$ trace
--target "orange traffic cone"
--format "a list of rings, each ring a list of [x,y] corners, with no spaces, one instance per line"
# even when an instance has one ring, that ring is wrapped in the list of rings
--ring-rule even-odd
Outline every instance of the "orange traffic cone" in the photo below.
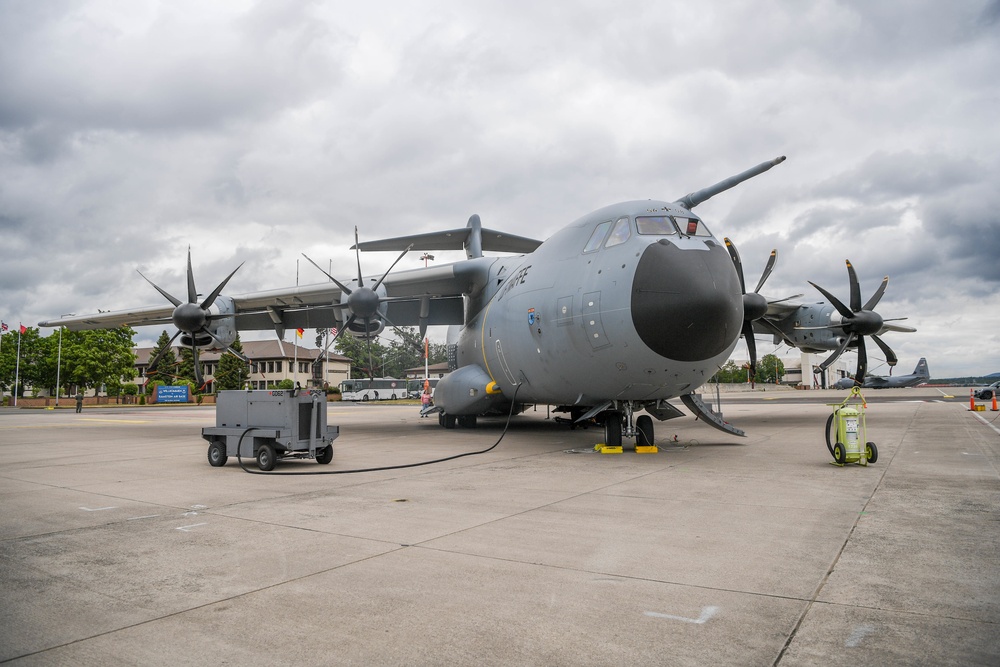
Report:
[[[994,411],[998,411],[998,407],[997,400],[996,391],[994,391],[991,410]]]
[[[970,411],[975,411],[976,407],[974,396],[973,389],[970,388]]]

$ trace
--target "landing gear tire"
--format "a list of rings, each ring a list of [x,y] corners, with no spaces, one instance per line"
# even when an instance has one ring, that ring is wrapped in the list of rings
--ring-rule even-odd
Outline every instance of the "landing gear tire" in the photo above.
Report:
[[[331,444],[321,449],[316,452],[316,459],[317,463],[325,465],[331,463],[333,456],[333,449]]]
[[[209,445],[207,455],[208,461],[212,467],[220,467],[225,465],[228,459],[225,442],[216,441],[211,442]]]
[[[846,462],[846,452],[845,448],[843,444],[838,442],[833,447],[833,454],[835,462],[839,465],[844,465]]]
[[[477,420],[476,415],[463,415],[457,417],[457,422],[459,427],[466,429],[472,429],[476,428]]]
[[[604,418],[605,444],[608,447],[622,447],[622,427],[621,418],[619,414],[615,412],[606,412]]]
[[[652,418],[648,415],[641,415],[636,420],[636,446],[645,447],[653,446],[654,442],[654,428]]]
[[[866,444],[865,453],[866,459],[868,463],[875,463],[878,459],[878,453],[877,446],[872,442],[867,442]]]
[[[265,472],[273,470],[276,464],[276,457],[274,448],[269,443],[263,443],[258,449],[256,455],[256,461],[260,470]]]
[[[443,427],[447,429],[454,429],[456,425],[456,416],[443,413],[439,413],[439,424]]]

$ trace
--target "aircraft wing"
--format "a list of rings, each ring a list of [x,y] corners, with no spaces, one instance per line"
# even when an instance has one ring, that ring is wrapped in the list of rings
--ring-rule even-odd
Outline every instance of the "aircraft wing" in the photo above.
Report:
[[[71,330],[85,330],[115,328],[121,326],[172,325],[171,315],[174,309],[173,305],[168,305],[143,307],[125,310],[101,312],[94,314],[60,318],[39,323],[40,327],[57,327],[64,326]]]
[[[397,326],[413,326],[419,323],[422,308],[427,314],[426,324],[463,324],[464,312],[463,295],[476,292],[485,285],[491,259],[478,259],[391,273],[383,281],[388,297],[388,319]],[[342,290],[332,281],[228,296],[232,301],[238,330],[263,330],[279,328],[327,328],[345,320],[341,306]],[[170,304],[63,318],[41,322],[39,326],[54,327],[65,326],[72,330],[111,328],[123,326],[171,325],[174,307]],[[366,278],[366,283],[371,284],[381,276]]]

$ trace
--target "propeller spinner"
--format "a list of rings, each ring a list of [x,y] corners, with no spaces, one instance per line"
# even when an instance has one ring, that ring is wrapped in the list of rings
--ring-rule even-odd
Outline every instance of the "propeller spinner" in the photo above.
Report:
[[[836,361],[847,348],[857,344],[858,363],[854,383],[862,384],[867,371],[867,355],[865,337],[869,337],[875,342],[885,355],[889,367],[895,366],[898,360],[893,351],[878,335],[887,321],[873,310],[883,295],[890,279],[887,275],[875,292],[863,306],[861,302],[861,292],[855,269],[848,259],[846,263],[850,284],[850,308],[822,287],[810,282],[834,307],[842,317],[841,323],[833,326],[843,329],[845,336],[838,349],[819,366],[821,370],[825,370]]]
[[[744,322],[741,333],[745,339],[750,358],[749,379],[753,384],[756,371],[757,355],[753,329],[753,322],[758,321],[768,328],[778,330],[772,324],[763,318],[767,311],[768,301],[759,293],[773,269],[776,259],[776,250],[772,250],[767,263],[754,291],[747,293],[741,259],[735,244],[727,237],[724,241],[737,271],[743,296],[744,314]]]
[[[399,256],[379,279],[370,287],[365,286],[361,267],[358,232],[355,226],[355,245],[357,265],[357,287],[350,289],[331,275],[310,258],[303,253],[305,258],[340,288],[347,297],[346,303],[338,306],[349,311],[350,315],[345,323],[328,343],[319,358],[323,358],[331,346],[359,319],[364,323],[365,332],[371,332],[371,321],[378,316],[387,323],[395,327],[385,316],[377,312],[382,303],[397,300],[413,301],[411,297],[396,299],[389,297],[380,297],[377,291],[390,272],[414,245],[407,246]],[[371,343],[372,336],[368,335],[369,376],[374,376]]]
[[[191,340],[191,347],[194,360],[194,371],[197,384],[201,387],[204,383],[199,364],[197,338],[207,336],[216,342],[219,346],[243,360],[248,361],[245,356],[235,351],[227,342],[220,339],[208,325],[212,320],[230,316],[222,314],[212,314],[211,309],[228,282],[242,266],[242,263],[232,272],[203,300],[199,303],[192,268],[190,246],[187,259],[187,302],[183,302],[154,283],[137,269],[139,274],[163,296],[175,306],[171,319],[177,331],[170,340],[149,363],[149,371],[154,370],[162,358],[172,346],[177,337],[186,332]]]

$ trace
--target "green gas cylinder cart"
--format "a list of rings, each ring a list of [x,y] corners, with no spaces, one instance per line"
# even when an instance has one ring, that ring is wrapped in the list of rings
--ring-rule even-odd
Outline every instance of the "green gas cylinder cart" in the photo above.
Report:
[[[826,423],[826,444],[834,460],[834,465],[842,466],[849,462],[864,466],[877,461],[878,451],[875,443],[867,440],[865,416],[866,402],[861,392],[861,388],[855,385],[845,400],[838,404],[828,404],[834,409]],[[857,397],[856,403],[851,401]]]

